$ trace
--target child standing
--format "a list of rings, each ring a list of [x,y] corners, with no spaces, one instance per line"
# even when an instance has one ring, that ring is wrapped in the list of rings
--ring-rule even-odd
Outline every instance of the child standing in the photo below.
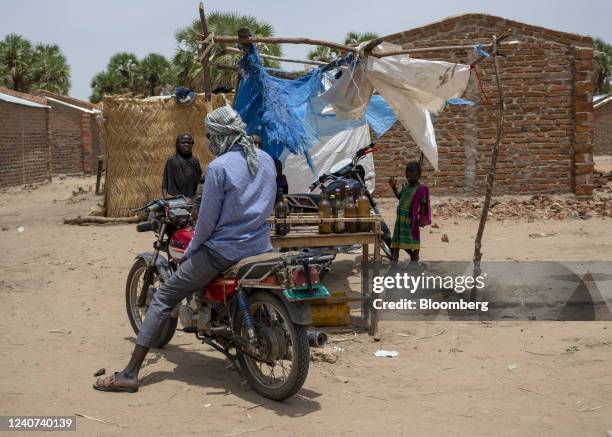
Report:
[[[392,263],[397,263],[400,249],[405,249],[410,256],[412,262],[418,262],[419,258],[420,244],[420,232],[418,228],[431,224],[431,211],[428,188],[418,182],[421,174],[421,169],[419,163],[415,162],[410,162],[406,165],[405,172],[407,183],[402,186],[401,190],[398,190],[396,177],[389,178],[389,184],[399,202],[397,209],[397,215],[391,244],[392,254]]]

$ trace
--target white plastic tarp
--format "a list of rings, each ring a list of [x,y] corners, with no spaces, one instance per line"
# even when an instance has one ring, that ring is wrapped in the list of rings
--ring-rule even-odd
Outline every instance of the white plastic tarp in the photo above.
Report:
[[[310,151],[313,160],[318,174],[326,173],[337,163],[343,160],[350,159],[358,149],[370,144],[369,126],[364,124],[357,127],[345,129],[333,134],[320,137],[320,141],[315,144]],[[310,184],[318,178],[309,169],[304,156],[288,154],[285,159],[283,172],[287,177],[290,193],[306,193]],[[374,192],[374,161],[371,153],[358,162],[364,167],[366,174],[366,183],[370,191]]]
[[[354,65],[352,69],[344,69],[341,77],[337,80],[322,94],[319,97],[331,105],[338,120],[355,119],[363,119],[375,88],[366,77],[366,68],[365,64],[360,62]]]
[[[339,118],[359,118],[363,116],[374,89],[381,95],[394,111],[402,124],[409,132],[417,145],[437,171],[438,165],[438,157],[436,140],[430,113],[436,114],[443,109],[447,100],[461,96],[466,89],[470,74],[470,65],[415,59],[407,55],[397,55],[383,58],[368,56],[365,66],[360,62],[352,72],[347,70],[321,98],[330,103]],[[374,49],[374,53],[379,54],[391,51],[400,50],[400,46],[384,43]]]

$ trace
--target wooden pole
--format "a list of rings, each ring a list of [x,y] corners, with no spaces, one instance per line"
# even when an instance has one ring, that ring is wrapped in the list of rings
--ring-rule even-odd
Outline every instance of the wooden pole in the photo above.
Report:
[[[493,40],[491,45],[492,49],[491,57],[493,58],[493,62],[496,82],[499,96],[499,113],[498,118],[496,140],[493,146],[490,166],[486,181],[486,192],[477,233],[475,240],[475,247],[473,260],[474,264],[474,277],[479,276],[481,272],[482,246],[482,238],[489,211],[495,176],[496,166],[500,144],[503,136],[504,130],[503,131],[505,103],[498,62],[497,43],[497,39],[494,35]],[[473,288],[471,298],[475,300],[475,288]]]
[[[274,60],[282,62],[295,63],[311,65],[317,65],[324,66],[329,63],[319,61],[309,60],[300,60],[284,58],[270,55],[260,54],[259,53],[259,57],[265,59]],[[223,51],[240,54],[244,54],[244,51],[233,47],[224,47]]]
[[[101,182],[103,167],[103,161],[100,156],[99,158],[98,156],[97,164],[97,168],[96,187],[95,194],[100,196],[101,192]]]
[[[242,81],[242,76],[240,72],[241,71],[238,71],[235,84],[234,90],[234,94],[232,102],[232,107],[234,107],[235,109],[236,102],[241,81]]]
[[[200,59],[203,72],[203,85],[205,96],[205,102],[211,102],[212,98],[212,84],[211,75],[208,52],[208,44],[213,44],[212,42],[208,42],[206,46],[201,46]],[[209,35],[205,14],[203,2],[199,2],[199,8],[200,26],[201,34],[206,40]]]
[[[216,43],[259,43],[257,42],[273,44],[296,44],[319,45],[325,46],[342,51],[357,52],[356,48],[342,44],[320,40],[315,40],[307,38],[288,38],[266,37],[252,37],[244,38],[233,36],[215,36],[214,39]],[[205,37],[204,35],[200,35],[203,40]]]
[[[460,50],[473,49],[479,46],[483,48],[493,48],[492,44],[486,44],[482,45],[474,44],[469,45],[460,45],[448,46],[430,47],[416,48],[406,49],[394,51],[390,51],[383,54],[372,54],[372,55],[380,58],[399,55],[406,54],[411,54],[429,52]],[[501,45],[512,45],[519,44],[519,41],[509,41],[503,44],[501,43],[495,46]]]
[[[281,44],[296,44],[319,45],[342,51],[356,53],[360,51],[355,47],[336,43],[322,40],[315,40],[307,38],[292,38],[270,37],[251,37],[245,38],[233,36],[214,36],[214,41],[218,43],[258,43]],[[379,58],[398,55],[428,52],[433,52],[455,50],[461,50],[472,49],[478,46],[478,44],[468,44],[466,45],[457,45],[430,47],[413,48],[387,52],[383,54],[370,53],[370,55]],[[509,41],[502,44],[509,45],[519,44],[518,41]],[[492,48],[492,44],[481,45],[484,48]],[[205,40],[207,36],[201,35],[201,41]],[[503,38],[507,37],[504,33]],[[368,46],[371,49],[375,48]]]

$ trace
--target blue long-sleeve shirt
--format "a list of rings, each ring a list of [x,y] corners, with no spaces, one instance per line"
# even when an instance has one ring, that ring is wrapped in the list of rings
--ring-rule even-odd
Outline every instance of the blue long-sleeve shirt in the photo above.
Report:
[[[234,146],[231,150],[212,161],[207,168],[199,215],[192,240],[184,254],[184,259],[188,258],[204,244],[228,260],[235,261],[271,250],[269,227],[266,221],[273,209],[276,191],[276,172],[273,160],[266,152],[258,150],[259,166],[256,176],[250,175],[244,155],[239,146]]]

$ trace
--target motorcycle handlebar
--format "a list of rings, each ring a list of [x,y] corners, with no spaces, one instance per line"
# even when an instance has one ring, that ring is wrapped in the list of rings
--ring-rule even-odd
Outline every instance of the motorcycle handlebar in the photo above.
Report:
[[[329,179],[329,175],[325,174],[323,174],[314,182],[309,186],[309,190],[312,191],[328,179]]]
[[[361,158],[367,154],[376,151],[375,146],[377,145],[373,142],[368,145],[358,150],[357,151],[353,159],[353,163],[355,163]],[[321,184],[330,178],[330,176],[326,174],[323,174],[314,182],[308,187],[311,192],[315,189]]]
[[[369,145],[362,148],[357,151],[355,155],[356,158],[359,158],[372,151],[373,151],[374,147],[375,147],[375,143],[371,142]]]

